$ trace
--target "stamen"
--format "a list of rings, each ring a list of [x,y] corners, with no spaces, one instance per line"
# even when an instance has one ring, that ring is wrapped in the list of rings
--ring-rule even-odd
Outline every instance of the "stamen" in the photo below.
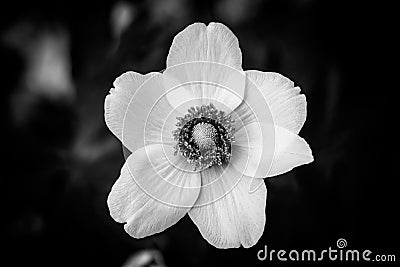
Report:
[[[193,164],[195,170],[201,170],[214,165],[221,165],[230,161],[231,151],[231,143],[235,141],[232,135],[234,129],[233,125],[234,121],[230,115],[225,115],[224,111],[218,111],[213,104],[209,105],[204,105],[195,108],[191,107],[188,112],[184,117],[177,117],[177,129],[173,131],[174,138],[177,142],[175,149],[175,155],[178,153],[185,157],[189,163]]]

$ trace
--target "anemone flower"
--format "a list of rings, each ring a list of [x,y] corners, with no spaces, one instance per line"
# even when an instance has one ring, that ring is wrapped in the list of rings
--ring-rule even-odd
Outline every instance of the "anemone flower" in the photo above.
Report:
[[[267,190],[263,178],[274,176],[287,172],[295,167],[312,162],[313,158],[310,147],[298,134],[306,119],[306,99],[292,81],[278,73],[255,71],[242,71],[242,56],[237,38],[225,25],[211,22],[208,26],[197,22],[187,27],[175,37],[168,54],[165,71],[149,73],[144,75],[134,72],[124,73],[114,81],[114,87],[105,98],[105,121],[111,131],[129,151],[119,177],[112,188],[107,201],[111,216],[116,222],[125,223],[124,230],[133,237],[142,238],[161,232],[176,223],[187,213],[205,239],[216,248],[250,247],[257,243],[264,231]]]

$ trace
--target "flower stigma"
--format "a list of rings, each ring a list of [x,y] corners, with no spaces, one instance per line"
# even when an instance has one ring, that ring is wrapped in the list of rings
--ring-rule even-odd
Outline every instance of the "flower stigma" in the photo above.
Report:
[[[230,115],[226,115],[224,111],[218,111],[212,103],[205,105],[190,108],[184,117],[177,117],[177,129],[173,131],[174,139],[178,142],[175,146],[175,155],[179,154],[186,158],[187,162],[193,165],[195,171],[202,170],[215,165],[221,165],[229,162],[231,155],[231,145],[234,141],[233,131],[234,132],[233,120]]]

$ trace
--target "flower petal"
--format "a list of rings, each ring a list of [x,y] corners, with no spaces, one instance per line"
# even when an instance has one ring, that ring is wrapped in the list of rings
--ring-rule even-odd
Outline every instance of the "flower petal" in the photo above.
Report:
[[[172,131],[176,122],[176,117],[182,114],[172,108],[165,96],[162,74],[158,73],[154,73],[143,75],[132,72],[128,72],[120,76],[114,83],[115,87],[106,98],[105,103],[105,113],[106,123],[112,131],[131,152],[139,148],[149,144],[162,143],[162,142],[172,144],[173,142]],[[168,120],[165,118],[172,113]]]
[[[124,118],[129,104],[133,96],[143,83],[158,73],[149,73],[145,75],[131,71],[130,71],[123,74],[116,79],[113,84],[114,88],[111,89],[109,94],[105,97],[105,121],[107,125],[111,131],[118,139],[122,140],[122,131]]]
[[[174,224],[188,212],[195,202],[198,197],[201,183],[199,173],[186,172],[179,168],[184,167],[185,162],[180,156],[172,157],[173,150],[172,146],[156,144],[147,146],[137,150],[130,155],[121,170],[120,176],[112,188],[107,202],[112,218],[118,222],[126,223],[124,227],[127,233],[136,238],[142,238],[162,231]]]
[[[271,72],[264,72],[251,70],[246,72],[247,77],[259,88],[266,99],[270,107],[274,120],[275,124],[283,127],[296,134],[298,134],[306,119],[306,100],[305,96],[300,94],[300,88],[294,86],[294,83],[289,79],[280,74]],[[255,110],[256,114],[257,110]]]
[[[211,244],[218,248],[246,247],[250,247],[257,243],[263,232],[265,223],[265,209],[267,192],[264,182],[254,192],[250,192],[250,184],[253,179],[238,173],[232,166],[224,169],[221,173],[222,168],[216,171],[202,172],[202,183],[216,183],[211,190],[201,190],[199,197],[194,207],[189,211],[189,215],[198,228],[203,237]],[[241,178],[231,190],[232,182],[230,181],[232,177]],[[215,174],[218,174],[219,179],[215,180]],[[200,203],[209,203],[205,205],[197,205]],[[219,196],[226,191],[222,198]],[[212,199],[215,200],[210,203],[207,202]]]
[[[311,163],[314,159],[313,158],[312,152],[309,146],[305,140],[296,134],[283,127],[277,126],[275,128],[275,153],[271,168],[267,176],[270,177],[285,173],[300,165]]]
[[[264,178],[268,175],[274,155],[275,143],[275,130],[273,124],[260,124],[256,122],[253,122],[241,128],[235,133],[235,141],[232,145],[232,154],[231,163],[237,170],[247,176],[259,178]]]
[[[223,64],[210,62],[189,62],[173,66],[165,70],[163,74],[164,80],[164,85],[167,92],[167,97],[172,106],[183,113],[192,106],[198,106],[202,104],[207,105],[212,102],[218,109],[226,112],[230,112],[236,108],[243,100],[246,81],[246,76],[244,72]]]
[[[242,60],[242,56],[238,40],[229,28],[220,23],[211,23],[207,26],[202,23],[194,23],[176,35],[172,43],[167,59],[167,68],[183,63],[198,61],[203,61],[219,63],[241,70]]]
[[[243,127],[251,123],[255,122],[266,125],[274,125],[274,120],[273,115],[266,97],[263,92],[263,90],[256,85],[248,76],[246,71],[246,83],[244,95],[244,102],[243,100],[237,108],[230,114],[235,122],[235,128],[237,132]]]
[[[176,35],[172,43],[167,59],[167,68],[164,73],[166,78],[167,88],[172,88],[177,85],[187,84],[178,89],[171,91],[168,98],[173,107],[178,109],[181,103],[193,99],[203,99],[202,104],[208,104],[211,100],[218,109],[222,108],[218,106],[221,102],[231,110],[237,107],[241,102],[243,98],[245,85],[245,74],[241,69],[242,55],[239,46],[238,40],[228,27],[219,23],[211,23],[207,26],[202,23],[194,23]],[[186,111],[189,107],[184,105],[179,111]]]
[[[136,115],[135,117],[136,121],[132,120],[126,121],[125,125],[135,127],[136,124],[137,126],[138,118],[143,113],[148,111],[147,118],[141,117],[145,120],[144,139],[144,145],[157,144],[164,144],[175,145],[176,141],[174,140],[172,132],[176,129],[177,117],[182,116],[182,113],[179,113],[178,110],[173,109],[169,103],[165,94],[155,102],[151,108],[143,103],[141,104],[137,103],[133,103],[132,106],[135,105],[134,111]],[[123,135],[128,139],[133,137],[132,132],[126,131],[126,135]],[[139,136],[135,138],[140,138],[143,136]],[[137,109],[141,108],[142,112]]]

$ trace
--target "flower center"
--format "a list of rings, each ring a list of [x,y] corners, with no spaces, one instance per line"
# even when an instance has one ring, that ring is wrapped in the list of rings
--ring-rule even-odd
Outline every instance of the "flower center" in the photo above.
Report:
[[[216,145],[215,146],[215,142],[217,137],[217,131],[212,124],[202,122],[197,124],[193,127],[192,134],[192,136],[194,141],[198,146],[200,150],[210,150],[210,149],[214,150]]]
[[[232,125],[234,121],[232,120],[230,115],[225,115],[225,112],[217,110],[212,103],[209,105],[203,105],[199,107],[191,107],[188,112],[184,117],[178,117],[177,129],[173,131],[174,139],[178,142],[175,146],[175,155],[179,153],[190,163],[194,165],[194,170],[203,170],[214,165],[221,165],[230,161],[231,153],[231,144],[234,140],[233,133],[234,129]]]

